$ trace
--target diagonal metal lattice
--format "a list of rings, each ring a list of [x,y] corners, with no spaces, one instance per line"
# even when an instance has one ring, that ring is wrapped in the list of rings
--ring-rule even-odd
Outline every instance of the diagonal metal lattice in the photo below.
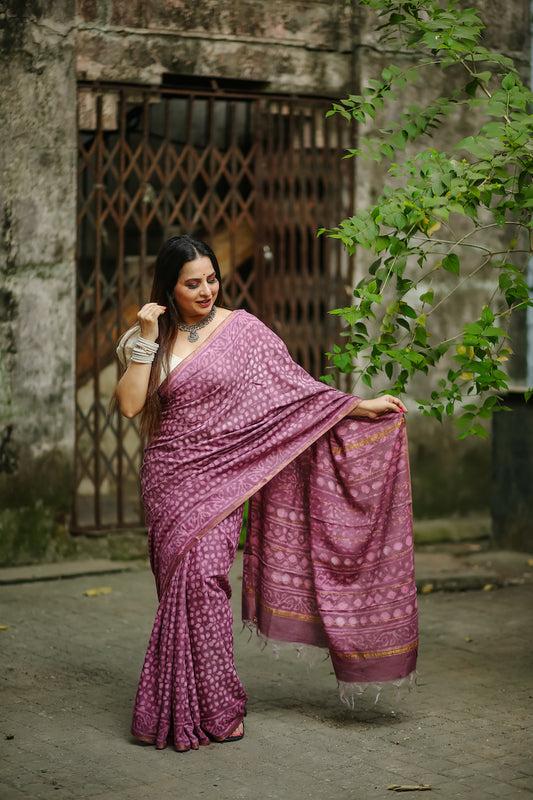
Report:
[[[338,332],[327,310],[345,302],[346,288],[351,282],[351,263],[333,241],[316,237],[317,228],[331,226],[350,213],[353,195],[352,163],[341,158],[349,145],[349,130],[324,116],[331,103],[314,98],[289,98],[205,90],[192,92],[146,87],[83,84],[79,90],[79,105],[76,494],[73,513],[73,530],[96,531],[144,526],[137,476],[143,451],[137,421],[108,415],[107,406],[119,373],[114,351],[120,334],[134,323],[137,310],[149,297],[152,267],[162,241],[170,235],[187,232],[210,242],[220,261],[227,305],[245,308],[260,317],[283,337],[296,360],[317,377],[325,371],[325,352],[331,349]]]

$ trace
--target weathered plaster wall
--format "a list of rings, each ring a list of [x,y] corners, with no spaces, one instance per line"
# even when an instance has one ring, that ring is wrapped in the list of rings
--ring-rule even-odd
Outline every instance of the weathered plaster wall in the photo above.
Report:
[[[350,85],[352,58],[352,7],[343,0],[308,0],[257,2],[253,0],[205,0],[195,3],[188,0],[169,0],[163,3],[158,0],[79,0],[78,70],[81,78],[159,84],[164,73],[258,81],[267,84],[271,91],[336,94]]]
[[[65,534],[71,502],[71,483],[74,434],[74,344],[75,155],[76,125],[75,121],[74,0],[8,0],[0,14],[1,51],[0,114],[0,217],[0,560],[23,561],[40,557]]]

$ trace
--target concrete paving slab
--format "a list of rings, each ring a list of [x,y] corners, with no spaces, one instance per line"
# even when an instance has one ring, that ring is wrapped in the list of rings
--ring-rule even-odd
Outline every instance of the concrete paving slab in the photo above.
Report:
[[[7,585],[31,582],[72,578],[83,576],[112,574],[137,569],[137,562],[115,561],[108,559],[91,559],[81,561],[63,562],[0,568],[0,585]]]
[[[463,544],[447,549],[435,546],[415,548],[415,572],[418,591],[464,591],[498,587],[533,582],[533,554],[519,552],[489,550],[478,545]]]
[[[136,687],[157,603],[153,578],[147,569],[107,575],[111,593],[87,598],[85,590],[101,582],[93,576],[0,585],[0,643],[0,764],[0,799],[7,800],[54,798],[85,800],[168,800],[180,797],[189,800],[288,800],[370,800],[395,797],[388,785],[429,783],[434,794],[447,800],[527,797],[531,792],[533,679],[531,654],[533,583],[526,581],[490,591],[434,592],[420,595],[421,641],[418,688],[399,700],[395,693],[385,694],[376,705],[372,696],[362,696],[352,712],[339,703],[330,661],[319,660],[312,668],[284,650],[276,660],[242,629],[239,620],[241,565],[239,556],[233,569],[236,663],[250,697],[245,739],[232,745],[215,745],[182,755],[137,744],[128,733]]]

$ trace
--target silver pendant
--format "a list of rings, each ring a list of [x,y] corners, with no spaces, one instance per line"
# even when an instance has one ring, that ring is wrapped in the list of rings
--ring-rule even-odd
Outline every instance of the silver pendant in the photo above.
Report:
[[[201,329],[210,323],[214,318],[216,312],[216,308],[214,305],[208,315],[200,322],[189,325],[178,322],[177,329],[188,333],[188,341],[192,343],[197,342],[200,338],[197,330]]]

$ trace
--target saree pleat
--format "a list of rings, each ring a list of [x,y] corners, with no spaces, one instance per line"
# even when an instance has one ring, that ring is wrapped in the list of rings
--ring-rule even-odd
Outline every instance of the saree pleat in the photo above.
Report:
[[[159,605],[139,683],[131,733],[162,750],[170,740],[178,751],[193,749],[224,738],[232,732],[242,720],[247,697],[236,672],[233,657],[232,613],[229,601],[231,594],[227,576],[234,558],[242,523],[242,508],[239,508],[202,538],[185,556],[177,568]]]

